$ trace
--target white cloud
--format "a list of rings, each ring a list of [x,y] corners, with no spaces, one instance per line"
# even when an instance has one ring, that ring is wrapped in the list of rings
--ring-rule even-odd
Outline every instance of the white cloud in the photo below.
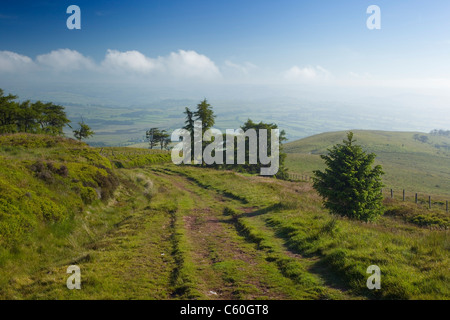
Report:
[[[299,80],[308,81],[315,80],[313,81],[322,80],[327,80],[331,77],[331,73],[323,67],[319,66],[313,67],[315,66],[308,66],[301,68],[297,66],[294,66],[288,70],[284,74],[284,78],[288,80]]]
[[[12,72],[23,71],[28,70],[34,66],[32,59],[26,56],[22,55],[9,51],[0,51],[0,72]]]
[[[148,77],[156,81],[171,81],[191,79],[200,80],[214,80],[222,78],[220,70],[210,58],[206,56],[193,51],[180,50],[167,55],[154,58],[148,57],[138,51],[133,50],[121,52],[121,51],[108,49],[102,62],[97,64],[90,58],[85,56],[76,50],[64,49],[58,49],[42,55],[38,55],[34,62],[31,58],[9,51],[0,51],[0,72],[16,72],[20,70],[43,72],[47,70],[64,71],[69,72],[79,70],[105,76],[112,72],[120,75]],[[32,66],[35,68],[28,68]]]
[[[141,53],[137,51],[129,51],[121,52],[116,50],[112,50],[108,49],[105,58],[102,63],[102,66],[108,70],[115,71],[131,71],[141,73],[147,73],[152,71],[158,68],[157,63],[154,59],[147,58],[146,56]]]
[[[58,71],[68,71],[84,69],[91,69],[95,68],[95,63],[91,59],[84,56],[77,51],[68,49],[60,49],[49,52],[50,53],[37,56],[36,60],[41,65],[49,67]]]
[[[194,51],[179,50],[177,53],[173,52],[167,57],[159,57],[158,59],[166,68],[169,74],[179,77],[186,78],[194,77],[195,78],[211,79],[220,77],[221,75],[219,70],[213,61],[208,58],[207,56],[199,54]]]
[[[257,69],[257,66],[249,62],[244,62],[246,63],[240,64],[234,63],[228,60],[226,60],[224,64],[225,64],[225,67],[238,72],[245,75],[248,75],[252,70]]]
[[[220,72],[214,62],[204,55],[199,54],[194,51],[179,50],[178,52],[173,52],[166,56],[161,56],[157,58],[150,58],[137,51],[130,51],[122,52],[115,50],[108,50],[104,60],[101,64],[106,71],[125,72],[132,72],[157,76],[177,78],[193,78],[210,79],[217,78],[221,76]]]

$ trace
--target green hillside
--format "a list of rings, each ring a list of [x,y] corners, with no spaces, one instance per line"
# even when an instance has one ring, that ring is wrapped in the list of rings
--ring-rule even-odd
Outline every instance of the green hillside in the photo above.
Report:
[[[18,242],[29,236],[32,232],[47,224],[66,221],[72,218],[82,210],[84,204],[89,204],[99,199],[109,199],[118,182],[111,170],[111,163],[96,151],[84,144],[71,139],[56,138],[44,135],[22,134],[0,135],[0,204],[0,212],[2,223],[0,227],[0,244],[4,247],[14,246]]]
[[[438,209],[430,210],[396,200],[385,200],[386,214],[374,223],[364,223],[330,215],[323,207],[321,200],[308,181],[292,182],[194,166],[176,166],[169,161],[169,153],[128,148],[92,148],[75,140],[41,135],[15,134],[0,136],[0,249],[0,299],[324,299],[449,299],[449,215]],[[382,289],[375,291],[367,289],[367,267],[374,264],[382,269]],[[78,265],[81,271],[82,290],[69,290],[66,286],[69,265]]]
[[[113,200],[113,194],[123,183],[114,171],[115,165],[119,164],[123,167],[143,165],[147,163],[160,163],[167,159],[167,154],[149,154],[145,150],[133,151],[140,154],[139,162],[129,156],[126,161],[121,160],[121,151],[117,150],[111,161],[99,153],[111,152],[111,150],[95,149],[77,140],[45,135],[21,134],[0,134],[0,265],[7,274],[26,273],[35,268],[39,268],[48,260],[64,257],[64,251],[69,252],[66,247],[75,246],[86,241],[91,241],[95,232],[79,233],[83,229],[89,230],[88,224],[97,225],[96,232],[101,232],[112,223],[118,223],[118,217],[109,217],[102,214],[90,216],[88,208],[92,206],[104,205]],[[3,273],[0,277],[0,286],[4,287],[11,278]]]
[[[382,165],[386,173],[383,178],[386,186],[398,190],[406,189],[410,197],[415,192],[446,197],[450,195],[450,137],[433,135],[415,132],[397,132],[353,130],[357,144],[361,145],[365,151],[377,153],[376,162]],[[317,169],[323,169],[324,165],[320,155],[326,153],[327,149],[340,142],[346,137],[346,132],[331,132],[316,135],[286,144],[284,149],[288,154],[286,162],[290,172],[294,172],[311,176],[313,171]],[[415,135],[426,136],[427,141],[423,142],[416,138]]]

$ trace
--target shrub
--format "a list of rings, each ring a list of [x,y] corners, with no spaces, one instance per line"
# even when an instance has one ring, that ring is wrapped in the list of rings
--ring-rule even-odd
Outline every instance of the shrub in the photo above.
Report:
[[[52,173],[50,171],[44,170],[46,171],[38,172],[36,176],[40,179],[48,183],[52,183],[54,182],[54,178]]]
[[[81,192],[80,190],[82,201],[86,204],[90,204],[96,200],[98,196],[96,190],[91,187],[81,187]]]
[[[30,166],[30,170],[34,172],[41,172],[45,170],[45,166],[43,162],[39,161],[36,162]]]
[[[324,206],[333,213],[355,219],[367,221],[375,220],[383,211],[381,188],[383,185],[381,181],[382,169],[380,165],[371,168],[375,158],[375,154],[366,154],[359,145],[353,145],[353,133],[349,132],[346,140],[330,149],[328,155],[321,155],[328,167],[325,171],[314,171],[315,176],[313,186],[324,199]]]
[[[44,199],[42,200],[34,200],[39,202],[38,203],[42,219],[45,221],[55,221],[62,220],[65,216],[63,208],[54,202],[48,199]]]
[[[119,184],[119,180],[118,179],[109,168],[105,168],[108,174],[106,175],[101,174],[101,172],[97,172],[96,177],[95,175],[94,179],[101,188],[101,196],[102,200],[106,200],[112,197],[115,190]]]
[[[67,167],[65,165],[61,165],[59,169],[56,170],[56,173],[61,176],[64,177],[68,177],[69,172]]]
[[[48,183],[52,183],[54,182],[54,178],[52,172],[56,170],[51,162],[49,162],[46,164],[40,161],[38,161],[34,163],[34,164],[30,166],[30,170],[34,172],[35,172],[37,178],[38,178]]]

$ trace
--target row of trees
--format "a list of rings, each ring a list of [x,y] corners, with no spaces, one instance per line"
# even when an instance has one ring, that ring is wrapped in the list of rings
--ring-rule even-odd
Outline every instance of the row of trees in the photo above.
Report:
[[[35,133],[42,133],[56,135],[63,135],[63,128],[71,122],[67,117],[63,106],[52,104],[54,103],[44,103],[40,101],[32,103],[30,101],[16,102],[17,96],[10,94],[4,97],[4,91],[0,88],[0,133],[14,133],[18,132]]]
[[[450,130],[445,130],[439,129],[441,130],[435,129],[430,132],[431,135],[440,136],[445,136],[450,137]]]
[[[166,130],[161,130],[158,128],[154,127],[147,131],[146,132],[146,139],[148,140],[150,147],[150,149],[152,149],[156,146],[160,146],[161,150],[166,149],[168,149],[170,142],[171,142],[170,135]]]
[[[383,185],[381,177],[384,173],[380,165],[373,166],[376,155],[372,153],[368,154],[364,152],[361,146],[355,144],[353,133],[349,132],[345,141],[328,150],[328,154],[321,156],[328,168],[324,171],[316,170],[313,186],[323,198],[325,207],[335,214],[365,221],[372,221],[382,214],[383,210],[381,189]],[[194,139],[195,121],[202,121],[202,135],[215,124],[215,114],[205,98],[197,107],[195,111],[186,108],[184,113],[186,117],[184,129],[190,132],[192,144]],[[234,169],[251,173],[259,173],[262,166],[259,157],[259,149],[257,153],[259,158],[257,164],[250,164],[248,150],[246,150],[246,162],[242,164],[226,164],[220,165],[214,164],[213,167],[229,169]],[[280,147],[279,170],[275,177],[284,179],[288,178],[287,170],[284,164],[286,154],[282,152],[282,143],[286,140],[285,132],[281,130],[279,138]],[[258,134],[260,129],[266,129],[269,133],[271,129],[278,129],[277,124],[260,122],[256,123],[249,119],[240,128],[245,132],[253,128]],[[270,150],[271,141],[268,135],[267,150]],[[203,150],[210,142],[203,141]],[[223,149],[227,147],[224,142]],[[246,143],[248,147],[248,137]],[[235,150],[235,160],[237,150]]]
[[[25,133],[35,133],[55,135],[64,135],[63,130],[65,126],[69,126],[70,120],[68,119],[63,106],[57,105],[50,102],[44,103],[40,101],[32,102],[28,101],[16,102],[17,96],[12,94],[4,95],[4,91],[0,88],[0,134],[24,132]],[[73,130],[74,136],[79,140],[88,138],[94,134],[90,127],[81,120],[78,129]]]
[[[216,116],[210,104],[205,99],[197,105],[196,110],[191,110],[186,107],[184,112],[185,118],[185,126],[182,128],[189,132],[191,136],[191,150],[194,150],[194,136],[195,122],[200,120],[202,124],[201,133],[202,137],[204,136],[205,132],[213,127],[215,123]],[[256,148],[257,164],[249,164],[249,151],[247,148],[246,151],[245,164],[226,164],[226,159],[224,159],[223,164],[215,164],[210,166],[223,169],[233,169],[250,173],[259,173],[264,165],[262,165],[259,156],[259,141]],[[279,169],[276,175],[278,178],[287,179],[288,177],[287,170],[284,164],[286,154],[282,152],[282,144],[286,139],[284,130],[280,132],[279,139],[280,148],[279,163]],[[266,123],[262,122],[256,123],[249,119],[241,128],[244,132],[250,129],[254,129],[259,137],[259,130],[265,129],[270,133],[270,129],[278,129],[278,125],[271,123]],[[211,142],[202,141],[202,153],[208,145],[214,142],[214,138]],[[269,133],[267,141],[267,150],[271,150],[271,136]],[[223,141],[224,141],[223,149],[226,150],[226,137],[224,133]],[[237,157],[237,144],[234,144],[235,160]],[[147,137],[154,137],[154,134],[148,134],[151,130],[157,128],[151,128],[147,133]],[[246,145],[248,146],[249,137],[246,137]],[[149,138],[150,147],[152,148],[152,143]],[[191,156],[194,161],[194,155],[192,151]],[[224,156],[225,158],[225,152],[223,152]]]

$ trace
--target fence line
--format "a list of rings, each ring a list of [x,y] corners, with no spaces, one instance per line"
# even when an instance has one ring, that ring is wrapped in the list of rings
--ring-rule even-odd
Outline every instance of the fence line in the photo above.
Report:
[[[384,194],[384,190],[387,190],[388,198],[392,199],[396,199],[395,195],[400,193],[400,197],[396,197],[399,198],[404,202],[410,202],[414,201],[415,204],[425,204],[430,210],[434,206],[445,207],[446,212],[449,212],[449,200],[442,200],[442,198],[438,200],[432,200],[432,195],[424,195],[424,193],[416,192],[409,192],[407,193],[406,189],[402,189],[399,191],[392,188],[385,188],[380,191]]]
[[[415,204],[427,204],[429,209],[430,209],[434,206],[438,205],[440,207],[445,207],[445,210],[448,214],[449,210],[449,200],[444,200],[432,201],[432,197],[430,195],[424,200],[419,198],[419,194],[423,196],[423,193],[415,192],[410,192],[409,195],[413,194],[413,197]],[[304,174],[288,173],[289,179],[295,181],[305,181],[307,182],[312,181],[312,177]],[[387,190],[387,198],[395,199],[395,195],[398,192],[392,188],[384,188],[380,190],[384,196],[384,190]],[[408,199],[413,198],[407,196],[406,189],[401,189],[400,194],[401,194],[401,198],[403,202],[408,202]]]
[[[288,174],[290,180],[305,181],[312,181],[312,177],[311,177],[307,175],[301,174],[289,173]]]

